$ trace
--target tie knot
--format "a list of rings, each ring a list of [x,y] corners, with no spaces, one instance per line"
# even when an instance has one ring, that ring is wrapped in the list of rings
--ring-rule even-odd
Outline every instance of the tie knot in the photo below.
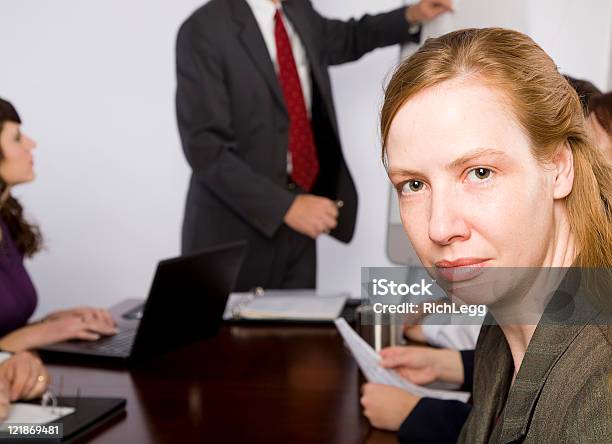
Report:
[[[280,8],[277,8],[275,13],[274,18],[276,22],[282,22],[282,16],[280,10]]]

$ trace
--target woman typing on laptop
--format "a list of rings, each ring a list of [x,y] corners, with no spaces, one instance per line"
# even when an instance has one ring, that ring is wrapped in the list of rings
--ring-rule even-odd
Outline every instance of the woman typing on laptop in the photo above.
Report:
[[[23,263],[23,257],[30,257],[41,249],[41,237],[38,227],[29,223],[24,217],[21,205],[11,194],[12,186],[32,181],[34,177],[32,153],[36,143],[20,131],[21,121],[14,107],[7,101],[0,99],[0,349],[13,352],[35,348],[57,342],[73,339],[96,340],[105,335],[116,334],[115,322],[107,310],[84,307],[51,313],[40,322],[27,323],[37,304],[37,294]]]

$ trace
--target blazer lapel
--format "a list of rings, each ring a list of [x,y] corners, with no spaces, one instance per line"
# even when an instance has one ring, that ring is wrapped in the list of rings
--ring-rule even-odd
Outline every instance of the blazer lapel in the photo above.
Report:
[[[264,40],[256,20],[248,4],[243,0],[230,0],[231,5],[234,16],[240,27],[239,33],[239,37],[247,52],[267,83],[273,95],[281,107],[286,113],[286,107],[276,72]]]
[[[599,310],[589,303],[582,287],[578,288],[580,277],[579,273],[570,271],[548,304],[529,344],[520,369],[509,393],[504,414],[503,428],[501,432],[501,442],[509,443],[521,440],[527,433],[529,426],[537,401],[549,375],[555,365],[578,335],[597,314]]]
[[[333,112],[333,105],[331,101],[332,93],[328,86],[326,69],[320,59],[320,53],[314,42],[314,37],[312,34],[312,29],[307,23],[307,19],[295,1],[291,0],[282,0],[283,11],[290,21],[293,27],[300,38],[305,50],[313,77],[318,86],[330,116],[334,115]]]

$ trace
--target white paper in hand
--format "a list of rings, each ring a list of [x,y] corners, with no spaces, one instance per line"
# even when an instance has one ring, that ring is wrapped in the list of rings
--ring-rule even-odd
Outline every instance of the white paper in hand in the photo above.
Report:
[[[337,328],[354,357],[357,363],[365,377],[369,382],[393,386],[404,390],[416,396],[450,400],[458,400],[466,403],[469,398],[469,393],[456,391],[431,389],[414,384],[401,377],[395,370],[383,368],[379,365],[380,357],[370,345],[353,330],[343,318],[339,318],[334,321]]]

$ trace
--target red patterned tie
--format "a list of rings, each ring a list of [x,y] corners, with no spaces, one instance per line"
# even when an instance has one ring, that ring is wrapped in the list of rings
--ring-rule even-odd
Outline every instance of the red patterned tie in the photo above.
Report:
[[[279,70],[279,78],[290,120],[289,133],[289,151],[291,155],[292,168],[291,177],[298,186],[307,191],[312,189],[319,171],[319,164],[312,129],[308,117],[302,88],[295,61],[288,36],[279,9],[275,15],[275,37]]]

